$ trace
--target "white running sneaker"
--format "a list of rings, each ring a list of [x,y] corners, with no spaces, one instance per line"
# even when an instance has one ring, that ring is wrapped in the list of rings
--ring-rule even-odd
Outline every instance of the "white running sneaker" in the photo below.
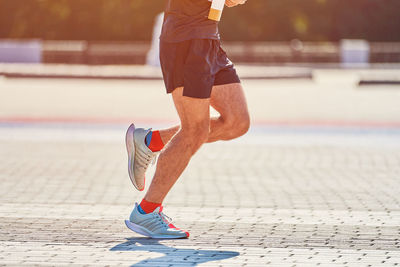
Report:
[[[145,138],[147,134],[152,130],[150,129],[146,130],[142,128],[135,129],[134,124],[131,124],[126,133],[126,145],[128,156],[128,170],[129,176],[133,184],[139,191],[143,191],[145,187],[145,173],[147,170],[150,163],[154,164],[156,157],[158,153],[153,152],[149,149],[145,143]]]
[[[139,204],[135,203],[135,207],[132,212],[129,220],[125,220],[126,226],[131,230],[142,235],[157,239],[170,239],[187,238],[189,237],[189,233],[180,229],[175,227],[171,222],[171,220],[169,217],[162,213],[162,208],[159,207],[151,213],[145,214],[140,213],[138,209],[138,205]]]

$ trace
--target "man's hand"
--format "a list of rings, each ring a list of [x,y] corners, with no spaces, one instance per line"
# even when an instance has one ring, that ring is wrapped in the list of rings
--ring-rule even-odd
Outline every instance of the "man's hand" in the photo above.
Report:
[[[225,5],[228,7],[233,7],[239,5],[245,4],[247,0],[225,0]]]

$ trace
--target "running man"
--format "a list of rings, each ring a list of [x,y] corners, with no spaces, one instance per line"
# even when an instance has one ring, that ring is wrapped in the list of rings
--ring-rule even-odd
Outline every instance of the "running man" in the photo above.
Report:
[[[145,173],[149,165],[159,153],[155,174],[148,190],[140,204],[136,203],[129,219],[125,221],[128,228],[140,234],[154,238],[189,238],[189,233],[174,226],[171,221],[163,212],[162,202],[188,164],[191,158],[204,143],[209,143],[221,140],[230,140],[243,135],[249,130],[250,121],[245,97],[239,78],[233,65],[220,45],[220,39],[218,29],[218,22],[208,19],[211,3],[207,0],[168,0],[160,40],[160,58],[163,76],[167,93],[171,93],[181,124],[168,129],[153,131],[149,129],[135,128],[134,123],[128,128],[126,136],[126,143],[128,155],[128,168],[131,181],[138,190],[143,191],[145,187]],[[229,7],[244,4],[246,0],[226,0],[225,5]],[[210,118],[210,106],[217,110],[220,116]]]

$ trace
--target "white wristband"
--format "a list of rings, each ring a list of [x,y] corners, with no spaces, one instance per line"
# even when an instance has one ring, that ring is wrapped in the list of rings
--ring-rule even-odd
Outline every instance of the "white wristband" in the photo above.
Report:
[[[218,21],[220,21],[223,9],[225,4],[225,0],[212,0],[212,3],[210,11],[208,18],[211,20]]]

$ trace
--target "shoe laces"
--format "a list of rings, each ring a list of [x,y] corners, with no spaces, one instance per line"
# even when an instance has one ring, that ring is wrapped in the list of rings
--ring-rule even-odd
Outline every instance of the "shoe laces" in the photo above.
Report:
[[[162,212],[158,212],[157,216],[160,221],[164,226],[165,228],[169,228],[170,223],[171,225],[172,219],[168,216],[166,215]]]
[[[162,212],[159,213],[162,218],[163,218],[164,222],[165,222],[169,225],[172,221],[172,218],[171,218]]]
[[[145,151],[141,150],[140,149],[138,154],[137,152],[138,157],[139,161],[138,159],[139,167],[140,167],[145,170],[147,169],[150,163],[151,163],[153,166],[156,160],[156,156],[157,154],[153,152],[151,153],[146,153]]]

